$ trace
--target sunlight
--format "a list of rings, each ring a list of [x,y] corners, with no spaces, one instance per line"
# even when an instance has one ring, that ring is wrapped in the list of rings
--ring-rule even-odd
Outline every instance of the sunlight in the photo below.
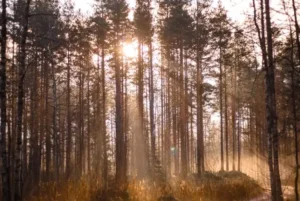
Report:
[[[137,48],[137,44],[134,40],[134,42],[126,43],[128,42],[124,43],[123,42],[122,48],[123,46],[123,52],[124,56],[129,57],[127,58],[132,58],[137,57],[138,52]]]
[[[101,58],[100,57],[98,54],[93,54],[92,57],[92,61],[95,66],[97,66],[97,65]]]

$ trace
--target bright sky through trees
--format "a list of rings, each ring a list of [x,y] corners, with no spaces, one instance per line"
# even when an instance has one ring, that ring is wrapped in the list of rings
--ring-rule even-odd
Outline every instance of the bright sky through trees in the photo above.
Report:
[[[252,2],[252,0],[221,0],[222,5],[228,10],[230,10],[230,12],[228,12],[229,17],[235,21],[240,22],[244,21],[245,19],[245,14],[249,14],[249,11],[252,15],[252,9],[250,9]],[[74,0],[76,4],[76,9],[81,9],[83,13],[91,14],[92,6],[94,2],[94,0]],[[127,0],[128,3],[131,10],[130,17],[130,19],[133,14],[133,12],[135,5],[136,0]],[[280,0],[274,0],[272,1],[271,2],[271,6],[274,7],[278,7],[280,3]],[[213,6],[215,6],[218,4],[218,0],[214,0]]]
[[[226,9],[230,9],[235,11],[229,13],[229,16],[233,19],[238,21],[244,18],[242,14],[246,11],[247,11],[247,7],[249,7],[251,1],[249,0],[222,0],[222,4],[224,5]],[[85,13],[90,13],[94,0],[74,0],[76,4],[76,8],[80,9]],[[135,1],[137,0],[127,0],[129,7],[133,9],[135,5]],[[218,0],[215,0],[215,3],[213,4],[217,5]]]
[[[0,201],[105,201],[145,201],[181,201],[200,200],[204,201],[261,200],[283,201],[283,197],[289,200],[299,201],[299,175],[300,77],[300,0],[2,0],[0,8],[0,97]]]

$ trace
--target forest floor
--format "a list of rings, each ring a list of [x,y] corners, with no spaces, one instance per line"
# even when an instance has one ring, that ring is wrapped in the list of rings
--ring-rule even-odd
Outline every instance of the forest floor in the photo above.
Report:
[[[137,181],[133,179],[125,186],[121,187],[121,188],[114,184],[110,184],[106,190],[97,188],[95,183],[83,181],[76,183],[71,183],[58,187],[54,184],[46,184],[41,189],[37,195],[29,197],[28,201],[113,201],[260,201],[269,200],[269,195],[256,181],[244,174],[239,172],[223,172],[213,173],[207,172],[200,177],[193,175],[186,180],[172,179],[168,181],[163,180],[154,182],[152,181]]]
[[[287,201],[293,201],[294,199],[294,188],[291,186],[283,186],[282,188],[284,200]],[[271,199],[271,193],[270,189],[266,189],[262,194],[256,197],[251,199],[250,201],[270,201]]]

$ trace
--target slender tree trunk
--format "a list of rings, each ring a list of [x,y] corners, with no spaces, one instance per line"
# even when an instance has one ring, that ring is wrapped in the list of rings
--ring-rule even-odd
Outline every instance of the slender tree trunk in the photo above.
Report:
[[[90,177],[91,167],[91,145],[90,147],[91,141],[91,136],[90,119],[90,87],[90,69],[88,69],[87,86],[87,147],[87,173],[88,177]]]
[[[51,134],[49,131],[49,121],[48,117],[49,113],[49,98],[48,100],[49,92],[49,78],[48,74],[50,73],[49,70],[49,65],[46,65],[45,68],[45,96],[46,100],[45,109],[45,116],[46,142],[46,172],[47,180],[50,181],[51,173]]]
[[[296,36],[297,52],[298,58],[300,61],[300,35],[299,37],[300,32],[300,28],[298,23],[297,10],[295,0],[292,0],[293,8],[294,15],[294,19],[296,31]]]
[[[26,174],[27,176],[28,168],[28,156],[27,152],[28,148],[27,149],[28,141],[28,136],[27,132],[28,128],[28,121],[27,112],[27,108],[24,100],[24,124],[23,141],[22,154],[23,158],[22,169],[22,182],[26,179],[25,176]]]
[[[144,71],[143,64],[144,66],[143,55],[143,46],[142,39],[139,39],[138,52],[138,78],[138,109],[139,119],[141,131],[140,135],[143,137],[139,138],[143,141],[138,143],[146,143],[145,139],[148,132],[145,132],[146,128],[146,126],[144,120]],[[136,162],[137,168],[137,174],[139,178],[144,178],[145,176],[144,167],[142,163],[140,162]],[[146,149],[143,149],[143,145],[139,146],[136,151],[141,152],[142,152]],[[144,160],[145,159],[137,158],[136,159],[136,161],[140,160]],[[135,156],[138,157],[140,156],[138,155]],[[149,157],[148,159],[148,164],[149,162]]]
[[[299,156],[298,151],[299,147],[298,143],[298,137],[297,118],[297,114],[296,95],[295,90],[296,92],[295,79],[295,72],[294,53],[294,42],[293,38],[292,29],[290,30],[291,46],[292,44],[291,51],[291,64],[292,68],[291,75],[291,82],[292,96],[292,103],[293,123],[294,138],[295,148],[295,167],[296,165],[295,173],[294,188],[295,196],[295,200],[298,201],[299,199],[298,185],[299,175]],[[298,35],[297,31],[296,34]]]
[[[166,165],[166,174],[168,178],[171,176],[171,156],[170,151],[171,153],[171,150],[173,155],[175,152],[174,145],[172,148],[171,145],[171,137],[172,121],[171,102],[171,84],[169,68],[170,64],[170,52],[168,47],[167,50],[167,62],[166,81],[167,88],[166,95],[166,137],[166,148],[167,152]]]
[[[116,182],[121,185],[122,184],[126,182],[126,175],[124,175],[124,170],[123,172],[124,164],[124,158],[125,154],[123,153],[124,149],[125,139],[123,125],[123,107],[121,81],[122,79],[120,62],[119,47],[120,49],[119,42],[117,39],[115,46],[114,58],[115,64],[115,78],[116,76],[115,87],[116,91],[115,98],[116,116],[115,114],[116,130]],[[119,28],[117,28],[117,33],[119,33]]]
[[[157,158],[156,157],[156,142],[155,131],[154,112],[154,88],[153,61],[153,53],[152,44],[152,40],[150,37],[148,46],[149,48],[149,53],[148,51],[149,57],[149,68],[150,66],[149,73],[149,92],[150,114],[150,128],[151,142],[151,146],[152,164],[152,168],[155,168]]]
[[[221,137],[220,141],[221,145],[220,144],[221,154],[221,171],[225,170],[224,169],[224,143],[223,126],[223,74],[222,57],[222,48],[220,48],[220,58],[219,65],[220,71],[219,80],[219,84],[220,106],[220,133]]]
[[[53,150],[54,154],[55,172],[55,180],[57,184],[59,181],[59,145],[57,127],[57,119],[56,121],[58,105],[57,100],[57,86],[56,82],[54,65],[52,63],[52,72],[53,90],[53,100],[54,102],[52,118],[53,128],[54,145]]]
[[[72,128],[71,124],[72,120],[71,113],[71,103],[70,105],[71,97],[71,89],[70,85],[71,79],[71,66],[70,61],[71,63],[70,54],[69,45],[68,43],[67,62],[67,133],[66,152],[66,179],[69,180],[71,175],[72,170],[71,169],[71,161],[72,143]]]
[[[127,147],[128,141],[128,128],[129,130],[128,123],[128,89],[127,85],[128,77],[127,73],[128,71],[128,65],[127,60],[124,64],[123,62],[122,75],[124,76],[122,79],[123,87],[122,91],[123,97],[122,95],[123,103],[123,108],[124,108],[123,112],[123,116],[124,124],[123,122],[124,128],[123,126],[124,132],[124,137],[123,152],[122,150],[123,156],[123,164],[122,175],[124,175],[124,179],[126,177],[128,166],[127,160],[128,158],[128,151]]]
[[[197,172],[199,176],[205,171],[204,158],[204,135],[203,114],[203,92],[204,94],[203,87],[202,60],[204,48],[200,46],[200,40],[201,39],[197,38],[197,51],[196,55],[197,75],[197,82],[196,87],[197,85]],[[197,13],[196,30],[198,36],[199,33],[200,35],[199,24],[199,17]],[[200,12],[199,3],[197,0],[197,12],[198,14]],[[192,143],[193,145],[193,140]]]
[[[22,199],[22,182],[21,184],[22,178],[22,163],[21,159],[22,141],[22,132],[23,120],[24,98],[24,85],[23,87],[25,75],[26,61],[26,45],[28,30],[29,11],[30,9],[31,0],[27,0],[25,8],[24,16],[23,29],[20,49],[21,49],[19,66],[18,87],[18,95],[17,128],[17,141],[15,161],[15,185],[14,200],[17,201],[21,201]]]
[[[229,146],[228,148],[229,143],[229,139],[228,124],[228,105],[227,88],[227,73],[225,69],[224,71],[224,88],[225,88],[224,92],[225,106],[224,104],[225,108],[224,107],[225,111],[224,113],[225,120],[224,118],[225,122],[225,146],[226,162],[226,170],[229,171]]]
[[[237,133],[238,131],[237,138],[238,138],[237,141],[238,145],[237,143],[238,155],[238,171],[241,171],[241,112],[239,101],[238,103],[238,124]]]
[[[187,173],[187,175],[190,171],[190,152],[189,150],[190,146],[190,142],[189,123],[189,108],[188,104],[189,100],[189,90],[188,83],[189,85],[188,72],[188,51],[189,50],[185,49],[185,56],[184,77],[184,97],[183,101],[184,105],[185,126],[185,130],[186,152]]]
[[[267,122],[267,130],[269,137],[269,166],[271,175],[272,199],[274,201],[282,201],[283,199],[280,176],[279,167],[278,157],[279,143],[279,136],[277,128],[277,114],[276,110],[275,89],[275,69],[273,57],[273,45],[271,21],[270,12],[270,7],[269,0],[265,0],[266,15],[267,41],[268,65],[266,69],[266,75],[265,79],[266,83],[266,100]]]
[[[103,133],[102,131],[103,139],[103,176],[105,189],[107,187],[108,173],[108,162],[107,149],[106,124],[106,86],[105,65],[105,50],[103,47],[101,52],[102,56],[101,66],[102,74],[102,102],[103,100],[102,106],[102,110],[103,114],[102,119],[102,125]]]
[[[295,68],[293,63],[293,69],[292,74],[293,80],[292,78],[293,90],[292,88],[293,96],[293,113],[294,121],[293,123],[295,139],[295,157],[296,167],[295,186],[295,197],[296,201],[300,200],[299,199],[298,185],[299,177],[299,169],[298,146],[298,137],[297,118],[296,105],[295,100],[296,102],[295,83],[294,76]],[[295,0],[292,0],[294,16],[294,19],[296,31],[296,35],[297,53],[298,59],[300,62],[300,40],[299,38],[300,30],[298,22],[297,11]],[[292,46],[293,44],[293,39],[292,41]],[[293,59],[293,55],[292,53],[292,57]]]
[[[181,174],[182,178],[185,178],[187,175],[187,169],[186,150],[186,132],[185,127],[186,123],[185,110],[184,98],[185,100],[184,93],[184,74],[183,67],[184,69],[183,58],[183,44],[182,47],[180,49],[180,53],[179,57],[180,61],[180,66],[179,83],[180,87],[179,88],[179,102],[180,106],[179,110],[180,114],[180,121],[179,123],[180,127],[179,134],[180,132],[181,150]],[[182,40],[181,43],[183,43]]]
[[[100,119],[100,123],[98,125],[95,121],[95,128],[101,130],[103,127],[103,116],[100,115],[102,114],[101,111],[102,107],[101,106],[101,83],[103,84],[101,81],[101,69],[100,56],[101,52],[99,50],[99,55],[97,58],[97,71],[98,69],[97,76],[96,95],[96,104],[95,109],[96,107],[95,117],[96,119]],[[96,150],[95,157],[101,156],[101,155],[103,152],[103,147],[104,137],[102,131],[101,133],[96,135]],[[100,157],[99,160],[96,160],[95,165],[96,165],[95,169],[97,177],[98,177],[101,179],[102,174],[101,170],[104,170],[101,166],[103,162],[102,157]]]
[[[9,161],[7,153],[7,142],[6,144],[7,139],[6,126],[7,121],[6,106],[6,68],[7,62],[6,58],[7,38],[7,13],[6,9],[7,7],[6,3],[7,4],[6,0],[2,0],[1,26],[2,27],[1,32],[1,61],[0,66],[1,64],[0,75],[0,99],[1,103],[0,108],[1,106],[1,123],[0,128],[1,140],[0,149],[1,147],[2,166],[1,170],[2,174],[2,185],[3,201],[11,201],[11,196],[10,173],[10,168]]]
[[[203,119],[203,82],[201,57],[199,51],[201,50],[197,50],[197,172],[200,176],[204,171],[204,142]]]
[[[38,86],[38,61],[37,63],[38,55],[38,51],[36,47],[34,50],[34,59],[35,65],[31,72],[31,76],[33,77],[33,80],[31,84],[30,105],[30,113],[31,111],[30,120],[30,147],[29,164],[29,168],[30,182],[29,186],[32,187],[38,184],[40,176],[40,159],[39,155],[40,155],[39,143],[38,138],[39,140],[38,129],[39,122],[38,113]]]
[[[233,68],[232,79],[233,88],[232,91],[232,98],[231,103],[232,101],[232,133],[233,141],[232,146],[233,158],[232,165],[233,171],[235,171],[236,155],[236,94],[237,90],[236,89],[236,76],[237,78],[236,72],[236,68],[238,64],[237,62],[238,58],[237,59],[238,55],[235,55],[235,64]],[[237,51],[236,54],[238,54]]]

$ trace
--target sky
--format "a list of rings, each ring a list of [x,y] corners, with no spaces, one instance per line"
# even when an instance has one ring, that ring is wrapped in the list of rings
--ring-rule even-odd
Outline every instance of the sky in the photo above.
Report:
[[[82,13],[91,13],[92,11],[92,6],[94,2],[94,0],[74,0],[76,8],[79,9],[80,9],[84,12]],[[133,9],[135,5],[135,0],[127,0],[128,3],[130,8]]]
[[[246,19],[245,14],[250,12],[252,15],[252,10],[251,6],[252,0],[220,0],[225,8],[229,11],[230,9],[230,12],[228,12],[228,16],[234,21],[243,23],[242,22]],[[91,14],[92,12],[92,7],[94,0],[74,0],[77,9],[81,9],[81,11],[85,14]],[[133,10],[135,6],[135,1],[137,0],[127,0],[128,4],[132,11],[131,14],[133,14]],[[281,0],[271,0],[271,7],[278,7],[279,2],[281,2]],[[217,5],[217,4],[219,0],[213,0],[213,5]],[[197,0],[193,0],[191,1],[195,1]],[[63,1],[65,0],[60,0]]]
[[[243,15],[245,11],[246,11],[250,8],[249,4],[250,5],[251,0],[221,0],[226,9],[231,11],[232,12],[228,13],[231,18],[235,21],[238,21],[243,19]],[[92,11],[92,7],[94,0],[74,0],[76,5],[76,8],[79,9],[84,13],[90,14]],[[135,5],[135,0],[127,0],[128,3],[130,8],[133,9]],[[216,0],[214,0],[214,4],[216,5],[218,1]]]

